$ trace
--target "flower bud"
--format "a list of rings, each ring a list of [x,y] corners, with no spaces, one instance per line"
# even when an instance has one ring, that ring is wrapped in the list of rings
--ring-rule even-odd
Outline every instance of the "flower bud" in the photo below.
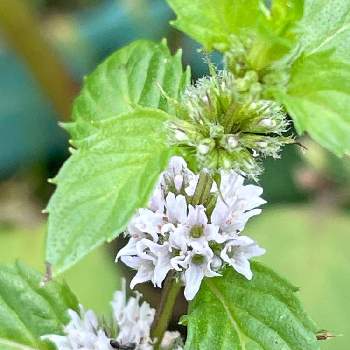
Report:
[[[207,155],[215,146],[215,141],[211,139],[208,138],[203,140],[198,144],[197,149],[198,153],[202,155]]]

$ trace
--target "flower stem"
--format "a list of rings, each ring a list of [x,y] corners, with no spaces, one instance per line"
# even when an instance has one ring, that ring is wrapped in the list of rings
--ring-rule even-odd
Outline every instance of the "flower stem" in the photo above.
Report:
[[[160,349],[160,345],[163,338],[164,334],[168,327],[176,300],[181,288],[181,283],[173,277],[175,275],[170,273],[167,277],[165,283],[164,289],[162,291],[160,303],[157,309],[151,333],[152,338],[157,340],[156,341],[154,348],[156,350]]]
[[[204,171],[202,171],[199,176],[199,178],[195,192],[191,200],[191,204],[193,205],[204,204],[207,200],[209,196],[210,192],[213,182],[213,180],[210,174]]]

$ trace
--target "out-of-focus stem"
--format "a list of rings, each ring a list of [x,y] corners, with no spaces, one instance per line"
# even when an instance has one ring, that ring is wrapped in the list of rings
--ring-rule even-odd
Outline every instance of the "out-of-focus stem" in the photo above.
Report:
[[[63,121],[70,116],[72,100],[77,90],[77,87],[57,55],[47,42],[41,33],[40,29],[39,20],[33,10],[29,5],[29,1],[19,0],[0,0],[0,30],[5,36],[9,44],[25,62],[30,70],[52,102],[60,117]]]
[[[165,332],[168,328],[169,322],[172,316],[173,309],[178,295],[181,288],[181,283],[175,279],[173,274],[170,273],[167,277],[165,283],[164,288],[162,291],[160,303],[157,309],[153,326],[151,333],[152,338],[156,340],[155,346],[155,350],[158,350],[159,348]]]

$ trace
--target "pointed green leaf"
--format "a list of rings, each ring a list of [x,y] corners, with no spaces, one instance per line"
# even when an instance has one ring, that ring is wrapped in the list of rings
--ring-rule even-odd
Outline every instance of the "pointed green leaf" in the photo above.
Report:
[[[177,15],[177,19],[172,23],[175,27],[184,32],[203,45],[206,50],[210,51],[214,49],[224,52],[234,48],[232,37],[237,36],[243,38],[249,36],[252,40],[250,49],[247,55],[250,67],[256,70],[262,70],[271,63],[281,58],[294,47],[296,39],[294,28],[297,21],[303,16],[303,0],[288,1],[276,0],[272,2],[271,7],[267,7],[264,0],[221,0],[217,1],[205,0],[186,1],[182,0],[167,0]]]
[[[94,132],[96,126],[95,122],[113,117],[119,114],[129,112],[138,106],[158,108],[170,113],[174,113],[174,107],[164,95],[177,100],[189,82],[190,74],[189,70],[183,72],[180,50],[175,56],[171,55],[165,41],[160,44],[143,40],[139,40],[117,51],[106,59],[96,70],[85,79],[83,89],[74,103],[72,116],[73,122],[65,124],[73,139],[83,138]]]
[[[57,188],[48,205],[49,219],[46,255],[48,260],[54,267],[57,272],[62,272],[103,242],[112,240],[125,229],[127,223],[138,207],[144,207],[155,184],[161,172],[165,169],[170,155],[164,123],[170,117],[166,113],[155,109],[137,108],[132,112],[96,122],[97,130],[93,135],[79,141],[79,147],[66,162],[54,180],[57,184]]]
[[[305,54],[311,54],[331,49],[334,50],[333,57],[341,61],[350,63],[350,0],[305,0],[304,16],[299,27],[300,37]]]
[[[36,272],[20,263],[18,263],[13,266],[4,265],[0,267],[0,348],[3,350],[44,350],[53,349],[53,347],[47,343],[40,340],[40,337],[47,334],[62,334],[63,327],[69,320],[67,312],[68,309],[78,310],[78,303],[75,297],[70,290],[67,285],[54,282],[50,282],[44,287],[39,286],[42,276]]]
[[[203,45],[206,50],[218,49],[223,50],[230,45],[230,35],[236,34],[248,27],[256,27],[256,19],[259,15],[259,0],[190,0],[167,0],[169,4],[173,9],[177,15],[177,19],[173,23],[174,26],[188,35]]]
[[[277,98],[285,105],[289,113],[295,122],[295,126],[299,134],[306,132],[319,143],[334,153],[340,156],[350,152],[350,116],[349,112],[350,102],[350,64],[333,61],[331,52],[323,52],[307,56],[302,55],[294,64],[291,71],[291,77],[288,89],[285,93],[279,92],[276,93]]]
[[[250,282],[230,268],[226,269],[221,277],[205,279],[199,292],[189,307],[189,314],[186,319],[188,327],[188,336],[185,349],[190,350],[202,350],[206,349],[215,350],[318,350],[319,346],[315,334],[317,330],[314,324],[305,313],[295,295],[297,289],[269,269],[257,263],[252,264],[254,276]]]

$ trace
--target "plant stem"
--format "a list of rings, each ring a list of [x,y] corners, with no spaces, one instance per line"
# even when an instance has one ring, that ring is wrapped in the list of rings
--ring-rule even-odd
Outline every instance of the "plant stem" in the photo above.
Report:
[[[204,171],[202,171],[199,176],[198,182],[196,187],[195,192],[191,200],[191,204],[194,205],[203,204],[207,201],[213,182],[213,180],[210,174]]]
[[[160,303],[157,309],[153,326],[151,332],[152,339],[156,339],[154,350],[158,350],[159,348],[165,332],[167,330],[170,320],[172,316],[172,312],[179,292],[181,288],[181,283],[174,278],[174,274],[170,273],[167,277],[165,283],[164,289],[162,291]]]
[[[0,0],[0,29],[8,40],[9,44],[25,62],[32,73],[50,99],[54,107],[59,114],[61,120],[66,120],[70,116],[72,102],[77,90],[77,86],[71,77],[66,68],[43,35],[40,25],[40,21],[34,10],[30,6],[28,1],[20,0]]]

